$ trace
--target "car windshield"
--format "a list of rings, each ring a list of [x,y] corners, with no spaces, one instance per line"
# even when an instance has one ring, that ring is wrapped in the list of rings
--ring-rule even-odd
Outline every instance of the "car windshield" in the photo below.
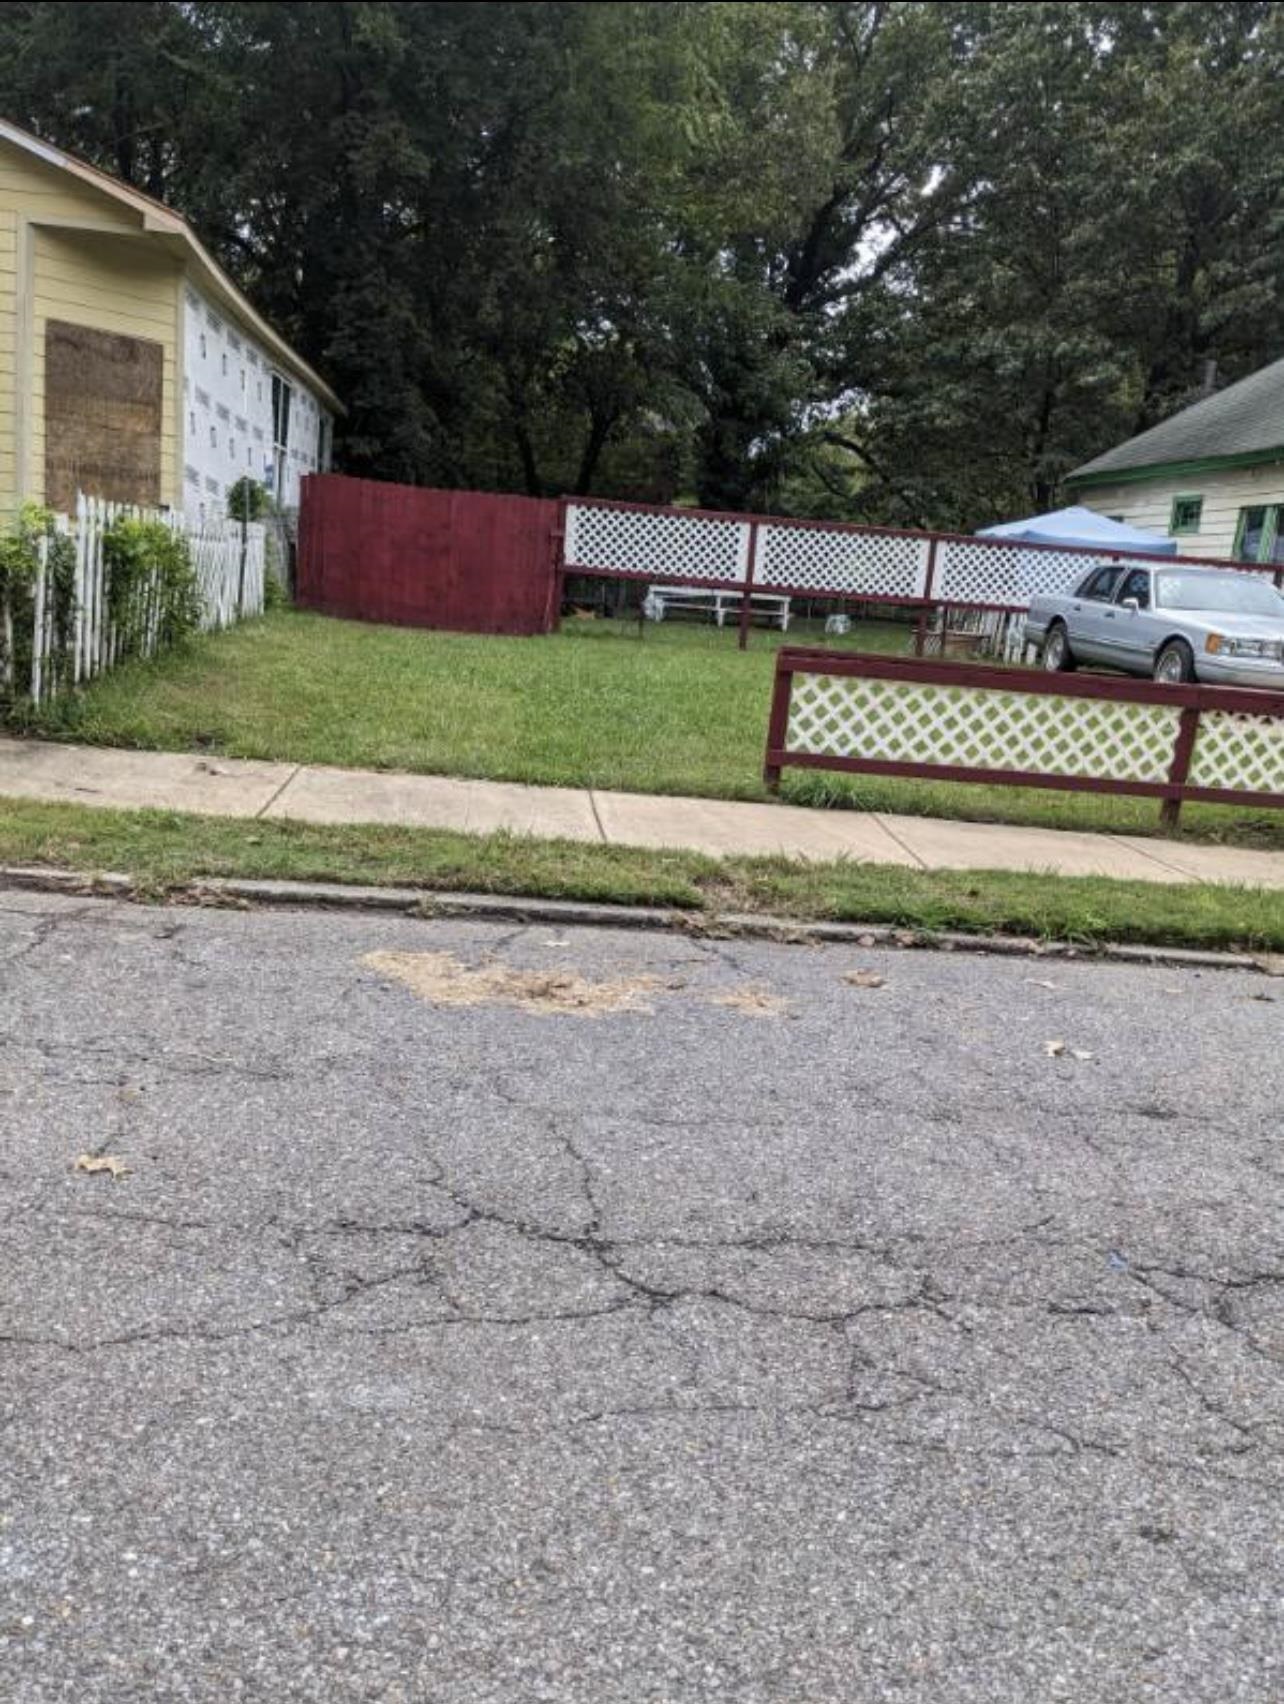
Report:
[[[1271,584],[1254,575],[1234,570],[1210,573],[1172,570],[1158,573],[1156,577],[1157,604],[1170,610],[1205,611],[1268,616],[1284,622],[1284,600]]]

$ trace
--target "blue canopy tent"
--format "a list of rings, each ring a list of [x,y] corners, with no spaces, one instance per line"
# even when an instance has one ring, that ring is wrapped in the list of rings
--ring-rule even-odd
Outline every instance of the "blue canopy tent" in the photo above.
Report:
[[[1177,541],[1118,522],[1082,506],[1073,506],[1046,514],[979,529],[977,536],[1021,542],[1084,547],[1097,550],[1168,556],[1177,554]]]

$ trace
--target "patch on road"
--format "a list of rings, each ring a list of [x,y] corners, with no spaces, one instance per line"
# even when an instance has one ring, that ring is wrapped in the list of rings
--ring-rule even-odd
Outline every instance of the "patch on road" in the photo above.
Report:
[[[623,1012],[653,1014],[655,997],[687,990],[687,980],[645,973],[594,982],[570,969],[535,970],[516,968],[493,959],[471,968],[450,952],[389,951],[366,953],[359,962],[382,976],[402,984],[419,999],[436,1006],[503,1005],[538,1014],[595,1017]],[[792,1014],[792,1003],[760,983],[724,988],[693,995],[704,1003],[729,1009],[743,1016],[772,1019]]]
[[[451,1006],[504,1005],[540,1014],[566,1014],[589,1017],[624,1011],[651,1013],[648,996],[666,985],[661,978],[649,975],[593,983],[571,970],[527,971],[492,962],[470,969],[452,954],[441,952],[379,951],[365,955],[361,962],[378,973],[401,983],[420,999],[435,1005]]]

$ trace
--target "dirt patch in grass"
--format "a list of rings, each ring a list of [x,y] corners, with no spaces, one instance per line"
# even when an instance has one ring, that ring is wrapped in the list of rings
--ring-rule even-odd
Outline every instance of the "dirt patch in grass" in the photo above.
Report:
[[[363,956],[362,964],[405,986],[418,998],[432,1005],[459,1007],[503,1005],[542,1015],[569,1015],[592,1018],[623,1011],[649,1013],[654,1010],[648,996],[666,987],[663,979],[649,975],[594,983],[570,970],[536,971],[520,970],[494,960],[472,968],[447,952],[380,951]]]

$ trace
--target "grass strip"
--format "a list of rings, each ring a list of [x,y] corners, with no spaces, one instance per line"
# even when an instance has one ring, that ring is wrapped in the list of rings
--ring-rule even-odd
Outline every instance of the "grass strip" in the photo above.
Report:
[[[694,853],[389,826],[327,826],[6,800],[0,808],[0,863],[128,874],[148,896],[159,897],[207,877],[334,881],[668,907],[698,913],[745,911],[801,919],[885,923],[918,930],[1009,934],[1084,944],[1107,941],[1275,952],[1284,950],[1284,892],[1233,886],[1153,884],[1104,878],[979,871],[927,872],[852,862],[810,863],[778,857],[716,859]]]

